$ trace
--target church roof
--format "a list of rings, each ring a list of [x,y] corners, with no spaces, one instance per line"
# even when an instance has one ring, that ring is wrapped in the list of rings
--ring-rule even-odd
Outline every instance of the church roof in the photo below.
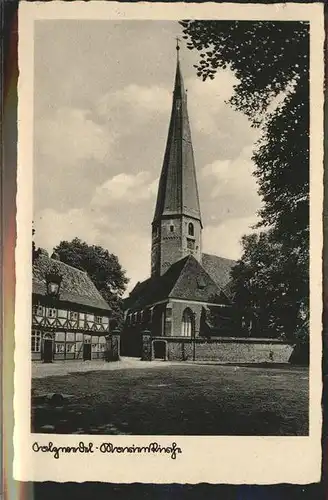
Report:
[[[128,298],[123,302],[126,309],[133,307],[135,309],[142,308],[165,299],[168,298],[177,280],[189,257],[189,256],[174,263],[163,275],[151,277],[143,282],[137,284],[130,294]]]
[[[62,276],[59,299],[64,302],[68,302],[97,309],[109,311],[111,308],[103,298],[98,290],[86,272],[80,270],[56,259],[49,258],[46,254],[41,254],[34,262],[32,270],[32,291],[34,295],[47,296],[46,274],[54,270]]]
[[[224,288],[228,286],[231,278],[231,271],[232,267],[236,264],[236,261],[229,259],[220,257],[215,255],[203,253],[202,256],[202,265],[211,277],[219,286]]]
[[[175,299],[194,300],[202,302],[214,302],[219,296],[221,303],[229,302],[229,297],[225,293],[222,287],[217,284],[206,271],[202,265],[191,255],[190,255],[173,264],[162,276],[154,276],[143,282],[137,284],[128,297],[124,302],[125,309],[141,309],[145,307],[170,298]]]
[[[192,143],[187,107],[187,96],[184,87],[180,64],[178,59],[177,64],[171,116],[166,147],[160,179],[159,184],[157,200],[154,217],[154,222],[163,216],[168,216],[184,214],[195,218],[201,221],[201,216]]]

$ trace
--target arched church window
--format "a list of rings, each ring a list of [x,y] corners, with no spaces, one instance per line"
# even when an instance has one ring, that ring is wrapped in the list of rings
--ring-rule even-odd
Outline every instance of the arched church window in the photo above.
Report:
[[[190,222],[188,225],[188,235],[190,236],[194,236],[194,227],[193,223]]]
[[[174,226],[172,223],[170,226],[170,231],[171,233],[174,232]]]
[[[190,308],[186,308],[183,313],[182,320],[181,331],[181,335],[187,337],[191,337],[193,333],[194,329],[194,315]]]

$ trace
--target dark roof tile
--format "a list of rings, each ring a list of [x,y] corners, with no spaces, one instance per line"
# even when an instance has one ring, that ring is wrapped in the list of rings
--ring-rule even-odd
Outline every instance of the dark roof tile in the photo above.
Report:
[[[202,256],[202,266],[211,277],[215,283],[223,289],[226,287],[228,292],[229,287],[227,287],[231,279],[231,271],[232,267],[236,264],[236,261],[234,260],[224,258],[214,255],[203,253]]]
[[[141,283],[138,283],[124,302],[124,308],[136,310],[171,298],[189,300],[196,300],[202,302],[211,302],[219,300],[222,302],[229,302],[229,297],[225,292],[223,287],[218,285],[200,263],[194,257],[190,255],[174,263],[163,275],[150,278]]]
[[[187,256],[172,265],[166,272],[166,273],[160,276],[155,276],[148,279],[143,282],[137,284],[130,294],[130,295],[124,302],[124,307],[127,309],[131,308],[136,309],[141,309],[144,307],[161,301],[167,299],[177,280],[188,258]]]
[[[33,294],[47,296],[46,281],[46,274],[55,267],[57,271],[62,277],[62,281],[60,289],[60,300],[86,306],[97,309],[110,311],[110,307],[101,295],[87,273],[62,262],[58,260],[52,259],[43,254],[34,262],[33,269],[33,277],[32,290]]]

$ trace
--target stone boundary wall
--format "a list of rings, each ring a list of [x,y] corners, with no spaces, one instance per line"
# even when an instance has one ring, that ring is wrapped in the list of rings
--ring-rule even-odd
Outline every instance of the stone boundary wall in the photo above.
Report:
[[[171,361],[189,361],[193,360],[206,361],[216,361],[222,363],[288,363],[293,350],[293,345],[285,343],[275,339],[232,338],[224,338],[220,337],[208,339],[197,338],[195,339],[181,339],[181,337],[152,337],[152,360],[162,356],[163,350],[165,353],[165,359]],[[165,344],[165,350],[163,345],[161,342]]]

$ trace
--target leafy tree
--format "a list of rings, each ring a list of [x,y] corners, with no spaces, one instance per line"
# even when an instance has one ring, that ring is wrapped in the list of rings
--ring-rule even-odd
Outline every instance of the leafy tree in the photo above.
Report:
[[[188,48],[200,50],[200,61],[196,66],[198,75],[204,80],[208,78],[213,79],[218,68],[230,67],[239,81],[230,100],[230,104],[247,115],[253,127],[262,127],[263,134],[253,158],[256,165],[255,175],[258,180],[260,193],[264,202],[264,208],[260,211],[262,225],[272,227],[287,239],[293,238],[307,246],[309,187],[309,23],[289,21],[285,22],[219,21],[182,21]],[[285,99],[275,110],[270,108],[274,98],[284,95]]]
[[[34,264],[35,260],[39,257],[41,253],[45,251],[45,250],[41,248],[37,248],[35,243],[34,241],[35,229],[33,224],[32,226],[32,264]]]
[[[309,26],[307,22],[199,21],[182,21],[188,48],[200,51],[200,60],[196,66],[198,76],[205,80],[209,78],[214,79],[217,69],[229,67],[238,79],[230,104],[248,117],[252,126],[261,129],[261,137],[254,151],[255,175],[263,202],[259,225],[270,231],[267,235],[243,237],[244,253],[233,272],[236,295],[236,301],[246,307],[260,305],[263,312],[261,321],[271,333],[275,330],[290,336],[307,307],[309,262],[308,255],[309,218]]]
[[[286,257],[283,244],[278,243],[272,232],[268,231],[242,237],[242,241],[244,250],[242,258],[232,270],[232,288],[235,295],[235,302],[241,310],[250,310],[255,313],[257,333],[261,336],[274,337],[280,337],[292,340],[295,334],[303,324],[306,317],[309,305],[308,298],[308,277],[306,271],[301,274],[294,274],[294,268],[306,270],[307,267],[303,261],[305,255],[297,249],[293,249]]]
[[[61,261],[72,266],[87,272],[93,282],[105,300],[108,302],[112,309],[112,321],[120,327],[123,319],[122,308],[122,296],[128,283],[128,279],[116,256],[100,246],[93,245],[89,245],[78,238],[75,238],[71,241],[61,241],[59,245],[54,248],[54,252],[58,254]]]

